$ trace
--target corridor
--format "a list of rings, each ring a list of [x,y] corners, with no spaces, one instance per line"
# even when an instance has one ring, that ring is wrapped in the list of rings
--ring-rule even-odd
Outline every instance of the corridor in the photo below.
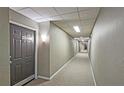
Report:
[[[122,42],[124,39],[124,8],[94,7],[7,7],[5,8],[0,8],[0,21],[1,19],[0,26],[1,26],[0,31],[1,32],[0,37],[0,49],[1,53],[0,58],[1,62],[0,63],[0,85],[9,86],[24,86],[22,85],[31,86],[77,86],[103,86],[124,85],[124,43]],[[91,55],[89,60],[88,55]]]
[[[79,53],[74,57],[73,57],[63,69],[55,76],[52,80],[48,81],[42,79],[34,80],[27,84],[26,86],[38,86],[36,85],[40,86],[38,85],[45,86],[93,86],[94,84],[94,83],[91,71],[90,62],[88,56],[88,54],[86,53]]]

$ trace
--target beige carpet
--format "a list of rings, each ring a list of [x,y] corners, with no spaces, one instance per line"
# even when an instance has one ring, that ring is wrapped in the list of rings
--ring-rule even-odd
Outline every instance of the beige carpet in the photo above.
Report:
[[[78,53],[65,68],[62,69],[52,80],[48,81],[41,79],[34,80],[27,84],[27,86],[93,86],[94,84],[92,75],[90,66],[90,62],[88,56],[88,54],[86,53]]]

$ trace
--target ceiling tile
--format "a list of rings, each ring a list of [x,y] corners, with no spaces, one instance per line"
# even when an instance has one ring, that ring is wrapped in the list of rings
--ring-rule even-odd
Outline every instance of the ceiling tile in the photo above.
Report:
[[[95,20],[96,19],[92,19],[88,20],[82,20],[80,21],[81,25],[87,26],[86,25],[94,24]]]
[[[90,13],[92,12],[88,13],[80,12],[80,20],[88,19],[95,18],[96,18],[96,13]]]
[[[55,23],[55,24],[63,28],[67,28],[68,27],[67,23],[66,23],[63,21],[58,21],[53,23]]]
[[[35,12],[30,8],[26,8],[24,9],[19,11],[19,13],[20,13],[34,20],[40,18],[41,18],[41,16]]]
[[[97,7],[78,7],[78,11],[84,11],[96,8]]]
[[[40,19],[35,19],[36,22],[41,22],[50,21],[46,18],[47,19],[42,18]]]
[[[64,21],[65,20],[79,20],[79,17],[77,12],[75,13],[73,13],[61,15]]]
[[[13,8],[15,7],[11,8],[12,9],[30,18],[35,20],[37,22],[51,21],[62,29],[66,32],[70,34],[72,37],[89,36],[90,36],[91,31],[95,21],[96,17],[98,13],[99,8],[85,7],[78,7],[80,8],[72,7],[58,7],[54,8],[50,7],[30,7],[32,8],[26,7],[17,7]],[[81,31],[80,33],[76,33],[73,28],[74,25],[80,26],[79,27]]]
[[[63,28],[64,27],[59,27],[62,29],[66,32],[73,37],[74,37],[75,33],[74,29],[69,27]]]
[[[56,11],[55,12],[54,8],[50,7],[33,7],[31,8],[43,17],[41,18],[48,18],[49,17],[58,15]]]
[[[67,25],[68,23],[70,27],[76,26],[80,26],[80,21],[79,20],[75,20],[73,21],[67,21]]]
[[[47,18],[51,21],[59,21],[63,20],[62,17],[58,16],[55,16]]]
[[[54,24],[58,24],[59,25],[64,24],[64,21],[53,21]]]
[[[79,14],[81,20],[87,19],[96,18],[97,15],[99,10],[98,8],[95,8],[93,9],[88,10],[84,11],[80,11]]]
[[[59,16],[55,16],[55,17],[43,18],[34,19],[38,22],[42,22],[47,21],[61,21],[63,19]]]
[[[60,14],[64,14],[68,13],[77,12],[77,8],[75,7],[55,7],[56,11]]]
[[[10,7],[10,9],[17,11],[21,10],[27,7]]]

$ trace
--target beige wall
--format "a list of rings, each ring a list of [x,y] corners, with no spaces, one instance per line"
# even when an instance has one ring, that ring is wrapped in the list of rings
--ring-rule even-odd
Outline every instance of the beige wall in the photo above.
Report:
[[[50,60],[49,55],[49,50],[50,46],[49,41],[49,34],[50,22],[43,22],[39,24],[39,38],[38,36],[39,39],[38,44],[39,42],[38,47],[38,75],[41,76],[50,77],[50,62],[49,58]],[[41,39],[42,35],[46,35],[47,37],[45,42],[43,42],[42,37]]]
[[[84,48],[85,48],[83,43],[81,42],[79,42],[80,52],[84,52]]]
[[[93,30],[92,36],[91,47],[91,59],[94,72],[96,80],[97,85],[124,85],[124,41],[123,43],[124,37],[124,8],[101,8],[101,10],[98,18],[96,22],[95,26]]]
[[[0,33],[1,31],[0,36],[0,85],[4,86],[5,85],[9,85],[10,83],[10,67],[9,63],[10,49],[9,50],[10,46],[10,41],[9,37],[10,39],[9,28],[9,15],[8,17],[9,13],[9,9],[7,8],[0,8]]]
[[[75,39],[73,39],[74,52],[74,56],[75,55],[79,52],[79,41]]]
[[[70,59],[74,56],[74,49],[72,37],[71,37],[66,33],[55,25],[51,23],[50,28],[50,76],[52,75],[58,70]]]
[[[90,53],[91,49],[90,51],[91,47],[91,39],[89,39],[88,42],[88,55],[90,59]]]
[[[43,22],[39,24],[39,38],[38,55],[38,76],[44,76],[50,78],[50,76],[51,76],[63,66],[70,58],[74,56],[74,49],[73,45],[72,38],[66,34],[63,30],[60,29],[55,25],[50,22]],[[42,40],[42,35],[46,35],[47,37],[46,41],[44,43]]]

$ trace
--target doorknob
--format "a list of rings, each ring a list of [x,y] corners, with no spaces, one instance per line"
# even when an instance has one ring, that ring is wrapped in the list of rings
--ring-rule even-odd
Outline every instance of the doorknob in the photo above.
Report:
[[[12,62],[12,57],[10,55],[10,65]]]
[[[12,61],[12,57],[10,55],[10,61]]]

